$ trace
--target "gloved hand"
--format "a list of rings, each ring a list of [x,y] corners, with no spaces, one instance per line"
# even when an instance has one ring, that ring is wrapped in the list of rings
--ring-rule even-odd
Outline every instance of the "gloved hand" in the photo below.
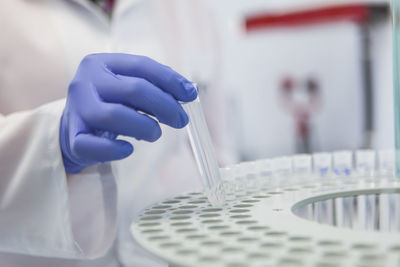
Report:
[[[60,144],[65,168],[67,173],[77,173],[86,167],[97,163],[121,159],[130,155],[133,151],[133,146],[128,142],[116,139],[118,135],[130,136],[140,140],[155,142],[161,135],[160,122],[175,128],[183,128],[188,122],[188,117],[178,101],[188,102],[194,100],[197,96],[197,92],[192,83],[168,67],[146,57],[124,54],[93,54],[85,57],[80,64],[76,74],[69,86],[66,106],[61,118],[60,133]],[[158,121],[150,117],[144,113],[154,116]]]

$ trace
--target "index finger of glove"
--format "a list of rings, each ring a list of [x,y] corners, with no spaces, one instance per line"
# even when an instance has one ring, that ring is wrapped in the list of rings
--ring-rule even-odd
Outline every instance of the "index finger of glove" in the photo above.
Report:
[[[185,102],[189,102],[193,100],[197,97],[197,92],[192,83],[169,67],[159,63],[147,57],[127,54],[100,54],[108,69],[115,74],[127,76],[143,78],[170,94],[177,100]]]

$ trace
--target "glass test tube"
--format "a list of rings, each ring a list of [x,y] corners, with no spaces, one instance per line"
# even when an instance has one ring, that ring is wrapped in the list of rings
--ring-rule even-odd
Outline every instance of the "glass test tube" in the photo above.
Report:
[[[189,118],[189,123],[187,129],[191,145],[201,177],[204,189],[207,196],[212,205],[219,206],[223,204],[225,199],[224,196],[222,180],[221,179],[218,165],[211,140],[199,97],[197,97],[194,101],[186,103],[181,103]]]
[[[333,157],[334,173],[338,176],[342,176],[340,177],[346,176],[350,176],[352,171],[353,166],[352,157],[353,156],[352,151],[348,151],[345,150],[341,151],[337,151],[333,152]]]
[[[312,171],[312,160],[311,155],[307,154],[301,154],[293,156],[293,171],[295,175],[298,180],[298,182],[302,183],[306,181],[306,180],[310,180],[310,178]]]
[[[260,186],[258,178],[259,171],[258,170],[258,165],[253,161],[251,162],[240,163],[243,164],[243,168],[245,172],[246,188],[249,190],[257,190],[261,187]]]
[[[378,153],[378,161],[379,173],[381,176],[388,177],[393,177],[395,174],[395,151],[393,150],[380,150]]]
[[[287,186],[291,183],[294,182],[290,180],[292,172],[292,158],[287,156],[283,156],[281,157],[277,157],[272,159],[272,166],[274,179],[277,180],[277,183],[279,187]]]
[[[375,151],[371,150],[357,150],[355,154],[355,160],[357,175],[363,178],[368,177],[372,177],[374,176],[375,168]]]
[[[391,5],[393,24],[392,30],[393,30],[392,36],[393,42],[393,75],[394,97],[394,115],[395,123],[394,121],[395,129],[395,134],[396,156],[396,174],[398,178],[400,175],[400,81],[399,77],[400,65],[400,12],[400,0],[392,0]]]
[[[312,156],[313,166],[313,170],[316,175],[321,178],[329,176],[332,171],[332,155],[329,153],[314,153]]]

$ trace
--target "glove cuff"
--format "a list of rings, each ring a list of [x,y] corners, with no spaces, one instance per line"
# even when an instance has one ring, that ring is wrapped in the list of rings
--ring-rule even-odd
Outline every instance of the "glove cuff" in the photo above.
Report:
[[[71,174],[76,174],[82,171],[87,166],[79,164],[72,159],[72,153],[69,144],[68,140],[69,138],[68,131],[68,127],[64,120],[65,120],[65,109],[61,117],[59,132],[59,141],[62,153],[62,157],[64,166],[66,173]]]

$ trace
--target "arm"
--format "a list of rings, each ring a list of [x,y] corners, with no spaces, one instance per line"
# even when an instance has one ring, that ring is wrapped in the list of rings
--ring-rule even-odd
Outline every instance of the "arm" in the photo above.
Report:
[[[104,252],[108,247],[113,239],[115,224],[115,202],[116,192],[113,179],[104,180],[107,176],[111,176],[111,172],[103,171],[102,175],[94,168],[79,175],[70,176],[67,180],[59,145],[59,125],[60,117],[64,108],[65,101],[57,101],[33,110],[15,113],[0,118],[0,250],[6,252],[21,253],[31,255],[71,258],[94,257]],[[87,229],[96,229],[102,238],[94,239],[94,235],[86,236],[90,244],[83,242],[81,231]],[[79,187],[83,188],[92,187],[86,194],[91,201],[79,207],[76,202],[84,195],[79,191]],[[94,215],[92,220],[80,221],[83,217],[81,213],[89,210],[88,216]],[[107,186],[109,191],[102,191]]]
[[[192,84],[170,68],[145,57],[123,54],[95,54],[87,57],[82,61],[74,78],[70,85],[66,102],[55,102],[31,111],[2,116],[0,122],[0,160],[1,164],[0,199],[0,250],[31,255],[72,258],[94,258],[103,255],[111,245],[115,237],[116,199],[116,188],[110,165],[103,163],[128,157],[133,151],[133,146],[128,142],[117,139],[120,134],[151,142],[157,141],[161,134],[160,122],[175,128],[182,128],[187,124],[188,118],[178,101],[190,101],[196,98],[197,94]]]

